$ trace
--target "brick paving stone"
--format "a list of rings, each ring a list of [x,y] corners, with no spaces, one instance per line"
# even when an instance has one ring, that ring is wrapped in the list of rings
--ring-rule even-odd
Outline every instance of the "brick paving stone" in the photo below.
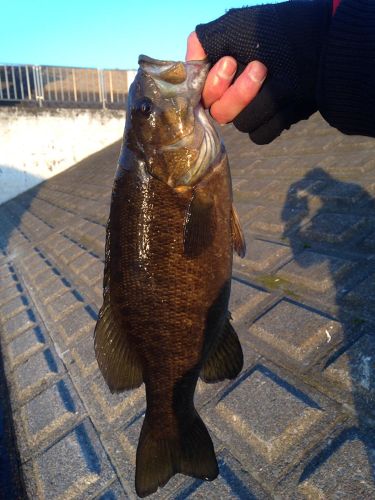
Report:
[[[92,330],[79,341],[73,344],[71,351],[71,356],[73,362],[71,368],[72,373],[78,378],[84,379],[91,378],[98,373],[99,370],[95,355],[93,339]]]
[[[146,402],[145,397],[144,385],[137,389],[120,393],[111,393],[102,376],[99,374],[87,381],[77,378],[72,374],[74,382],[95,426],[100,432],[117,427],[132,419],[134,415],[145,409]]]
[[[341,354],[337,356],[329,363],[324,371],[324,378],[321,389],[337,400],[352,405],[362,416],[364,412],[375,418],[375,337],[372,335],[364,335]]]
[[[22,288],[20,284],[16,284],[10,274],[9,276],[9,281],[7,281],[7,285],[3,286],[4,284],[4,280],[0,278],[1,279],[0,302],[0,303],[2,305],[1,309],[2,308],[9,302],[13,299],[20,296],[21,292],[22,292]]]
[[[71,247],[72,243],[70,240],[59,233],[55,233],[50,237],[43,242],[43,246],[49,250],[55,257],[59,256],[70,247]]]
[[[22,267],[23,273],[25,275],[31,280],[35,279],[38,275],[46,273],[50,273],[50,267],[43,257],[39,253],[35,248],[34,250],[35,253],[26,259],[22,259],[20,263],[20,267]]]
[[[325,254],[315,252],[306,250],[292,261],[277,271],[277,276],[287,281],[291,287],[302,287],[312,292],[316,292],[320,294],[333,294],[337,291],[337,287],[343,283],[345,279],[354,269],[355,263],[351,261]]]
[[[43,274],[51,278],[45,283],[39,285],[38,290],[38,299],[45,305],[46,305],[52,302],[71,289],[62,279],[51,272]]]
[[[282,215],[278,207],[264,207],[257,212],[257,216],[249,225],[249,229],[255,232],[281,238],[286,234],[296,227],[296,226],[304,217],[304,211],[292,208],[286,208],[283,213],[284,220],[280,219]]]
[[[82,302],[74,301],[74,294],[69,293],[67,302],[68,306],[63,315],[57,316],[58,322],[56,326],[55,335],[61,340],[62,340],[65,346],[69,346],[77,342],[88,333],[93,332],[97,320],[93,318],[91,310]],[[51,315],[55,321],[56,320],[56,316]]]
[[[84,270],[82,278],[88,286],[92,286],[100,283],[100,288],[102,292],[102,287],[104,268],[104,263],[100,260],[96,258],[92,260],[89,267]]]
[[[98,253],[100,258],[104,256],[105,228],[104,226],[85,220],[79,223],[76,227],[66,228],[65,233],[73,238],[86,247]]]
[[[71,262],[69,266],[75,273],[80,273],[84,271],[85,269],[93,264],[93,262],[96,262],[97,260],[96,258],[86,252],[85,252]]]
[[[234,204],[239,216],[240,222],[243,229],[245,229],[249,222],[254,220],[257,218],[257,214],[265,209],[261,205],[253,204],[246,201],[241,201],[237,199],[234,192],[235,199],[235,203]]]
[[[232,279],[231,292],[229,308],[234,322],[238,322],[249,312],[254,310],[258,306],[266,301],[269,301],[269,294],[266,290],[249,285],[249,283],[244,282],[239,279]]]
[[[351,239],[357,235],[360,235],[367,223],[367,217],[347,214],[344,219],[341,214],[327,213],[319,213],[306,225],[300,229],[299,237],[307,241],[315,241],[340,244]]]
[[[64,294],[49,303],[46,308],[51,318],[52,318],[56,321],[62,320],[67,317],[68,314],[78,309],[81,309],[81,304],[82,300],[77,300],[77,296],[67,287]]]
[[[15,316],[20,312],[24,311],[28,306],[29,302],[25,295],[19,295],[4,304],[0,309],[0,314],[3,320],[5,321]]]
[[[337,425],[339,418],[336,407],[331,405],[331,401],[322,399],[318,392],[313,397],[298,389],[294,385],[278,375],[275,370],[260,364],[241,377],[232,387],[230,391],[225,392],[214,407],[203,415],[213,431],[233,452],[246,469],[269,488],[276,484],[291,467],[302,459],[308,449],[313,448],[319,440]]]
[[[2,339],[4,343],[9,342],[22,333],[31,328],[37,326],[36,319],[34,311],[30,307],[9,319],[3,322],[2,326],[3,330],[3,334]]]
[[[300,304],[284,299],[279,302],[258,319],[254,323],[249,329],[250,340],[258,347],[258,350],[264,353],[271,359],[284,366],[293,365],[296,369],[305,371],[310,370],[317,365],[321,368],[335,348],[345,340],[345,332],[341,324],[337,321],[321,314]]]
[[[27,491],[30,498],[57,499],[61,500],[90,498],[102,489],[107,482],[114,477],[114,471],[92,425],[87,418],[68,434],[38,457],[27,462],[23,468]]]
[[[33,397],[52,383],[61,377],[64,372],[64,368],[61,362],[52,348],[48,348],[32,356],[16,368],[13,373],[14,388],[14,404],[20,405]]]
[[[116,481],[113,483],[107,488],[97,496],[95,496],[95,500],[124,500],[125,498],[129,498],[125,493],[125,492],[119,481]]]
[[[343,305],[351,309],[364,315],[365,317],[372,318],[374,309],[375,301],[375,274],[371,274],[368,278],[361,282],[356,286],[342,298]]]
[[[242,259],[235,255],[234,258],[234,266],[244,272],[248,271],[253,272],[264,273],[269,272],[283,263],[291,259],[293,254],[289,246],[257,238],[253,238],[250,232],[245,229],[244,233],[247,247],[246,257]]]
[[[46,335],[42,331],[39,325],[38,325],[22,334],[17,337],[6,346],[6,352],[11,371],[17,366],[25,361],[32,355],[44,349],[46,345]]]
[[[368,435],[364,436],[354,429],[344,432],[332,442],[328,446],[305,470],[300,480],[298,490],[302,497],[311,500],[327,498],[358,498],[369,499],[375,497],[375,488],[373,478],[373,472],[375,452],[375,445],[374,436]]]
[[[271,499],[270,495],[263,490],[249,474],[244,473],[240,463],[237,461],[226,452],[222,452],[217,456],[219,468],[219,477],[213,482],[206,482],[198,480],[190,480],[186,486],[181,487],[180,491],[173,497],[177,500],[190,499],[203,500],[211,498],[262,500]]]
[[[239,280],[234,279],[232,282],[232,289],[229,307],[232,317],[232,324],[240,340],[244,357],[244,370],[248,369],[258,360],[260,356],[254,348],[254,346],[248,342],[248,329],[258,315],[272,303],[275,301],[275,297],[265,290]]]
[[[85,250],[75,243],[66,238],[67,242],[65,243],[65,247],[63,251],[60,253],[60,257],[61,261],[65,264],[69,264],[80,256],[85,256]]]
[[[368,251],[368,250],[372,250],[372,252],[375,248],[375,232],[371,232],[371,233],[367,235],[364,239],[360,240],[357,244],[358,247],[363,250],[364,249]]]
[[[362,187],[355,183],[338,183],[332,184],[321,191],[320,191],[319,195],[323,203],[325,204],[329,203],[331,207],[335,207],[336,210],[341,210],[347,208],[351,209],[356,207],[360,201],[366,198],[366,191]]]
[[[54,442],[76,424],[78,420],[82,419],[85,414],[83,406],[70,381],[65,377],[47,389],[19,408],[15,413],[15,419],[17,433],[19,437],[19,445],[22,461],[26,461],[33,455]]]
[[[23,252],[24,251],[26,252],[29,247],[29,240],[18,230],[14,230],[7,240],[7,247],[6,249],[8,254],[19,254]]]

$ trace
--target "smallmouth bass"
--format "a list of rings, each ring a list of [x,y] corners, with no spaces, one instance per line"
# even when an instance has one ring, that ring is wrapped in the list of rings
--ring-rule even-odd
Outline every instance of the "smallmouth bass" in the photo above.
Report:
[[[124,138],[114,182],[106,238],[103,302],[95,330],[95,351],[100,369],[111,391],[116,392],[136,388],[145,382],[147,409],[137,448],[135,481],[137,494],[143,498],[166,484],[174,474],[181,473],[201,479],[212,480],[218,476],[218,467],[211,438],[194,405],[194,393],[199,375],[206,383],[235,378],[243,367],[242,348],[231,324],[228,309],[232,268],[233,247],[241,257],[245,255],[245,244],[238,218],[232,204],[231,181],[226,151],[199,101],[209,66],[206,61],[175,62],[157,60],[140,55],[138,72],[129,92]]]

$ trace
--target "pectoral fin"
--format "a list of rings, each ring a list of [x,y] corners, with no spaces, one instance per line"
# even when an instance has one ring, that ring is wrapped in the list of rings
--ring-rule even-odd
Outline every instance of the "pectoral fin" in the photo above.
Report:
[[[201,379],[208,383],[213,382],[217,382],[226,379],[232,379],[238,376],[243,366],[243,354],[240,342],[236,333],[230,322],[228,317],[225,321],[224,327],[220,337],[217,343],[213,348],[202,368],[200,375]]]
[[[195,190],[186,215],[184,227],[184,253],[189,257],[193,257],[197,256],[210,245],[215,235],[216,227],[215,207],[213,198],[208,194],[202,191]]]
[[[142,367],[136,354],[129,344],[126,333],[118,323],[112,309],[109,298],[109,292],[107,288],[104,298],[104,302],[99,314],[99,318],[95,328],[94,337],[94,344],[97,361],[104,378],[111,392],[117,392],[138,387],[143,383]]]
[[[238,215],[236,209],[232,204],[231,213],[231,223],[232,235],[233,247],[237,254],[242,258],[246,255],[246,244],[242,228],[241,227]]]

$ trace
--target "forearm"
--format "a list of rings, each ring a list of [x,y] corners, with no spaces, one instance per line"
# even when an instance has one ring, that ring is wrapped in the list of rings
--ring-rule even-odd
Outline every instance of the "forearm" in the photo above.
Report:
[[[319,76],[317,86],[317,101],[319,110],[328,123],[345,133],[375,136],[375,1],[351,0],[342,0],[332,19],[326,43],[321,56]]]

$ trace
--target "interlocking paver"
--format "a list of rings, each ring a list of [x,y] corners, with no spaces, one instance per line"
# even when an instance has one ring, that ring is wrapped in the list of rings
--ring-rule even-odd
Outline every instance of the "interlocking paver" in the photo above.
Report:
[[[58,379],[64,372],[64,368],[56,353],[50,347],[32,356],[14,370],[13,375],[14,384],[13,388],[15,393],[14,398],[14,404],[20,404],[33,397],[46,387]]]
[[[309,448],[313,448],[319,440],[328,435],[341,418],[336,407],[316,393],[312,396],[295,388],[293,384],[265,365],[258,364],[221,396],[213,410],[206,411],[205,418],[218,437],[228,446],[246,468],[260,479],[264,485],[276,484],[297,461],[301,459]]]
[[[17,337],[7,345],[5,347],[10,366],[10,370],[12,370],[17,366],[28,359],[31,355],[44,349],[46,342],[46,337],[43,333],[40,326],[38,325],[22,334]]]
[[[340,322],[326,316],[321,315],[317,311],[304,307],[297,303],[287,300],[281,300],[253,323],[249,329],[251,339],[261,352],[266,353],[270,359],[286,367],[293,365],[298,369],[305,371],[311,369],[316,365],[322,366],[328,358],[331,352],[346,338]]]
[[[24,472],[27,490],[30,498],[40,498],[66,500],[76,498],[82,499],[91,497],[97,492],[113,477],[114,471],[102,446],[90,422],[85,420],[69,433],[41,455],[31,460],[24,465]]]
[[[152,498],[213,498],[286,499],[371,498],[375,496],[374,461],[375,381],[374,377],[375,231],[375,140],[364,137],[344,137],[315,115],[266,146],[255,146],[231,127],[222,128],[232,170],[234,199],[247,242],[247,254],[243,260],[235,255],[230,310],[244,353],[244,369],[236,380],[212,384],[198,383],[194,401],[212,436],[221,472],[216,482],[208,483],[177,475]],[[120,147],[119,142],[86,159],[70,169],[0,207],[0,339],[8,390],[0,379],[0,420],[3,413],[10,433],[5,441],[0,439],[0,461],[5,449],[11,463],[17,464],[19,451],[28,498],[95,499],[107,500],[134,498],[135,453],[145,408],[144,387],[121,394],[111,394],[98,369],[93,346],[93,333],[101,299],[106,220],[108,216],[112,183]],[[12,424],[18,441],[18,452],[11,442]],[[0,488],[5,482],[0,470]]]
[[[323,451],[319,457],[308,466],[300,479],[298,490],[306,499],[329,498],[375,498],[375,489],[373,475],[375,448],[375,442],[373,436],[364,436],[354,429],[346,431],[337,438]],[[346,473],[350,469],[350,474]]]
[[[16,430],[19,437],[19,446],[22,460],[25,461],[41,449],[60,437],[79,420],[82,419],[85,413],[83,406],[76,392],[71,383],[68,379],[63,378],[18,409],[15,414]]]

